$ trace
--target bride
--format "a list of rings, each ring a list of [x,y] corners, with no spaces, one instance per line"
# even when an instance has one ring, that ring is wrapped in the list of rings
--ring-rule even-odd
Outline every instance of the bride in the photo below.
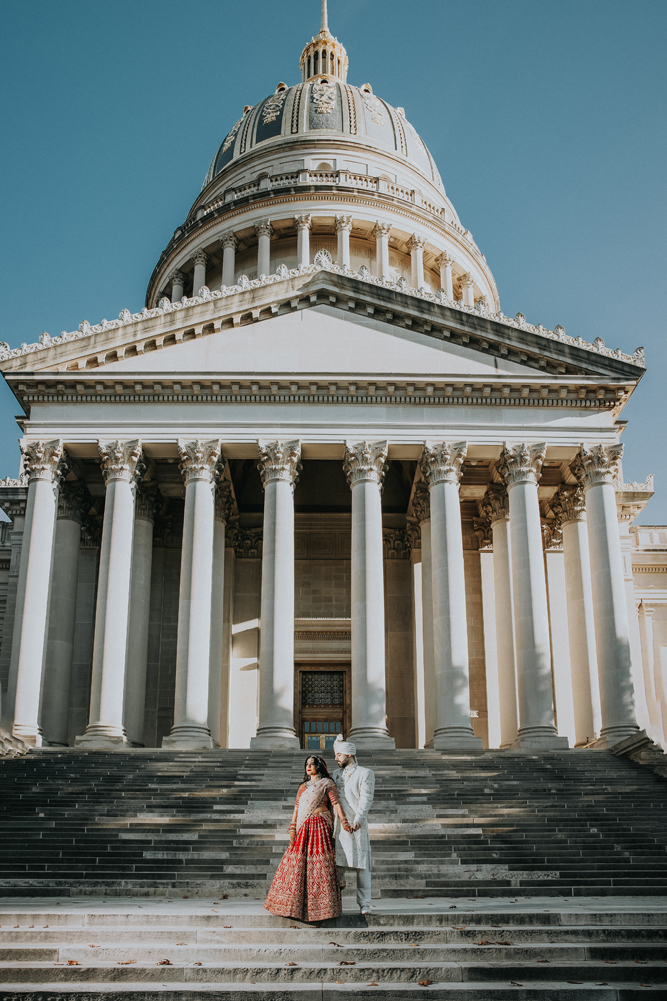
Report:
[[[329,774],[325,761],[316,755],[306,760],[304,780],[297,793],[294,811],[289,831],[290,843],[277,869],[264,905],[272,914],[312,922],[337,917],[342,913],[341,891],[337,875],[334,841],[332,835],[334,810],[346,832],[353,832],[341,807],[335,784]]]

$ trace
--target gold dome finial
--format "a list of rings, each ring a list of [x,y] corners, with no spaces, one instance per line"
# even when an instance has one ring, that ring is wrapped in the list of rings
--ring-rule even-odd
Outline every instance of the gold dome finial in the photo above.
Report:
[[[302,53],[300,63],[303,82],[319,77],[327,77],[345,82],[347,76],[348,58],[344,46],[335,38],[331,34],[328,27],[328,21],[327,0],[322,0],[321,19],[321,26],[318,35],[307,44]]]

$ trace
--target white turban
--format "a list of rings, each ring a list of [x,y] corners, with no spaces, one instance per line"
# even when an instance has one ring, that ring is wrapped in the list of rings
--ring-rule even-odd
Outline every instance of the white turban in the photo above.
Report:
[[[353,742],[344,740],[342,734],[338,734],[334,743],[334,748],[333,746],[334,753],[338,753],[350,756],[356,756],[356,746]]]

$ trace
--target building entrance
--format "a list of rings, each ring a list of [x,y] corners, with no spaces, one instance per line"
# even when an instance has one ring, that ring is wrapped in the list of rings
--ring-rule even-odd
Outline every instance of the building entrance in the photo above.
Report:
[[[342,733],[345,737],[349,731],[350,721],[350,665],[343,663],[317,663],[297,665],[295,675],[297,688],[295,702],[297,709],[297,723],[301,746],[308,750],[332,750],[337,733]]]

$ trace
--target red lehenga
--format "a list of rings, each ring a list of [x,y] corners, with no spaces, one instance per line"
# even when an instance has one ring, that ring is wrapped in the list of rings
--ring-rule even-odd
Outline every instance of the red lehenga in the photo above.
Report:
[[[313,922],[338,917],[342,912],[341,892],[335,861],[335,845],[332,832],[334,807],[340,803],[335,784],[330,778],[322,778],[314,782],[303,783],[298,790],[293,817],[297,832],[295,838],[286,850],[273,879],[264,907],[275,915]],[[331,812],[312,814],[326,805]]]

